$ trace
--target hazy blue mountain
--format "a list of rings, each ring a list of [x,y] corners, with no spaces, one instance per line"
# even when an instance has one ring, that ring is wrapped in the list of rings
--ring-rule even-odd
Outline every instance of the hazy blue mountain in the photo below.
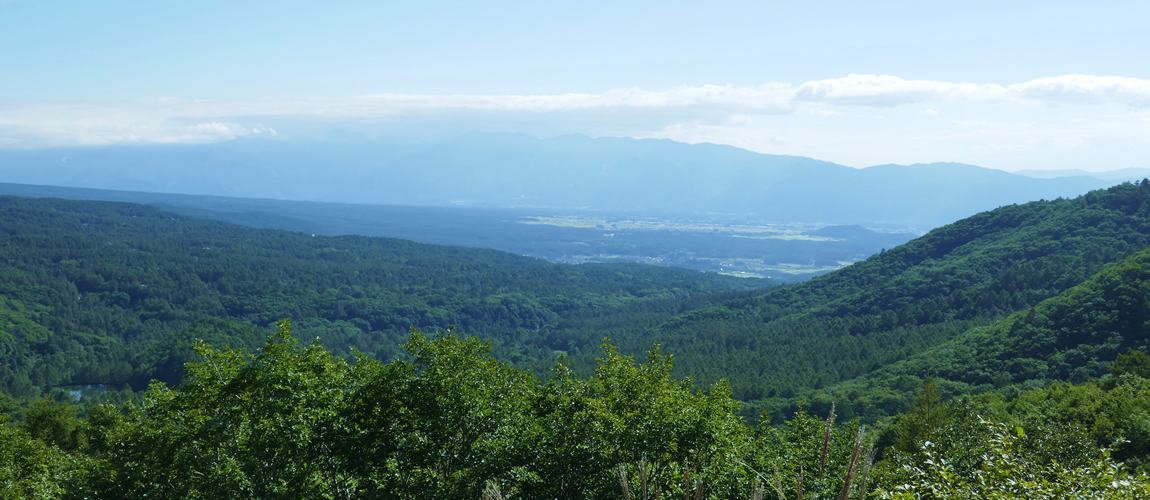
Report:
[[[847,238],[863,236],[864,237],[881,234],[858,225],[842,225],[840,226],[827,226],[808,233],[813,236],[821,236],[835,238]]]
[[[36,150],[0,150],[0,180],[6,182],[134,191],[262,198],[341,201],[359,190],[349,184],[379,165],[411,153],[412,147],[397,141],[333,140],[316,142],[237,139],[220,143],[197,145],[161,145],[53,148]]]
[[[1150,168],[1125,168],[1123,169],[1095,172],[1078,169],[1054,170],[1019,170],[1014,173],[1030,177],[1047,179],[1071,177],[1088,177],[1105,180],[1122,182],[1127,181],[1135,182],[1145,178],[1150,178]]]
[[[934,227],[1001,206],[1035,200],[1077,196],[1090,190],[1111,185],[1110,181],[1098,180],[1083,182],[1076,179],[1037,179],[1020,176],[1003,171],[956,163],[934,163],[908,165],[882,165],[859,169],[849,169],[824,178],[797,176],[779,183],[764,193],[764,202],[757,211],[778,214],[781,220],[907,224]]]
[[[0,151],[0,182],[210,195],[375,204],[462,205],[496,208],[521,207],[576,208],[649,213],[725,213],[792,222],[890,224],[930,228],[1003,205],[1038,199],[1072,197],[1114,183],[1096,179],[1039,179],[975,166],[954,164],[887,165],[858,169],[803,157],[760,154],[729,146],[679,143],[668,140],[587,137],[575,135],[540,140],[525,135],[473,133],[433,144],[354,138],[308,142],[243,139],[203,145],[129,146]]]

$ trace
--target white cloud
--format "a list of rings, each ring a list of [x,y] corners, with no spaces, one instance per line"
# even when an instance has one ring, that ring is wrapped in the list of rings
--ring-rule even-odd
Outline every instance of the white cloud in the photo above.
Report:
[[[1150,81],[1136,78],[1082,75],[1066,75],[1036,79],[1022,83],[1010,85],[958,83],[923,80],[907,80],[889,75],[851,75],[847,77],[806,82],[795,90],[794,99],[798,101],[848,105],[887,107],[919,102],[960,101],[967,102],[1013,102],[1055,105],[1062,104],[1116,104],[1138,107],[1150,104]]]
[[[748,126],[754,123],[753,117],[749,115],[743,114],[736,114],[728,117],[725,124],[729,126]]]
[[[119,144],[210,143],[264,132],[259,129],[247,128],[225,119],[197,119],[135,103],[119,106],[62,105],[30,105],[0,108],[0,143],[16,147],[24,146],[65,145],[93,146]]]
[[[525,96],[507,95],[474,96],[464,95],[438,96],[401,94],[382,94],[365,96],[355,99],[358,104],[377,109],[405,110],[410,109],[475,109],[479,110],[543,112],[598,108],[654,108],[704,106],[728,107],[774,113],[791,111],[791,90],[786,84],[768,84],[757,87],[743,87],[708,85],[696,87],[681,87],[659,92],[648,91],[636,88],[617,89],[598,94],[530,95]]]
[[[510,116],[528,116],[537,123],[569,120],[578,130],[629,130],[626,135],[663,134],[670,137],[686,134],[681,124],[706,124],[706,140],[733,144],[739,141],[722,137],[736,128],[747,129],[739,134],[754,134],[762,119],[817,120],[857,120],[853,107],[892,107],[912,103],[939,103],[917,114],[934,115],[945,109],[948,116],[963,116],[965,120],[1023,122],[1024,108],[1071,106],[1107,106],[1106,111],[1091,112],[1097,119],[1114,113],[1114,106],[1127,106],[1127,113],[1115,116],[1114,122],[1133,122],[1137,125],[1125,135],[1148,136],[1144,111],[1150,104],[1150,80],[1126,77],[1063,75],[1007,85],[903,79],[892,75],[851,75],[841,78],[810,81],[800,84],[772,83],[756,86],[712,85],[675,87],[661,92],[628,87],[597,93],[518,95],[439,95],[386,93],[346,97],[267,98],[242,101],[192,100],[170,97],[119,103],[91,104],[32,103],[0,105],[0,147],[34,147],[46,145],[99,145],[129,143],[205,143],[252,135],[278,136],[272,124],[279,126],[284,119],[338,121],[343,120],[402,119],[419,115],[451,117],[460,112],[494,122]],[[954,106],[983,110],[995,108],[994,117],[956,113]],[[896,118],[893,110],[887,120],[915,120],[914,113]]]
[[[150,102],[154,108],[190,116],[244,116],[309,115],[353,117],[391,115],[396,113],[465,110],[490,111],[522,111],[539,113],[612,108],[653,108],[698,107],[739,110],[757,113],[789,113],[793,111],[793,90],[789,85],[776,83],[753,87],[707,85],[695,87],[680,87],[664,91],[649,91],[636,88],[616,89],[597,94],[517,95],[436,95],[387,93],[338,98],[306,98],[264,99],[244,102],[163,100]]]
[[[806,82],[798,87],[794,94],[794,99],[798,101],[883,107],[919,102],[959,100],[982,101],[998,98],[1002,93],[1002,87],[990,84],[980,85],[965,83],[954,83],[923,80],[908,80],[888,75],[857,75],[853,74],[847,77]]]
[[[1082,75],[1064,75],[1058,77],[1040,78],[1008,87],[1007,91],[1013,97],[1024,100],[1052,104],[1102,104],[1115,103],[1135,107],[1150,106],[1150,81],[1136,78]]]

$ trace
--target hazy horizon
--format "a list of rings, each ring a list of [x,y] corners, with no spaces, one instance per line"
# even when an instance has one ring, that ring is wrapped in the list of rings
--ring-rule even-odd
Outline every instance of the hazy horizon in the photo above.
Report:
[[[541,138],[577,133],[595,137],[665,138],[681,142],[731,145],[760,153],[801,156],[851,166],[954,162],[1010,171],[1075,169],[1095,171],[1150,167],[1150,69],[1135,63],[1150,43],[1150,6],[1136,1],[1086,5],[1074,2],[965,3],[960,6],[930,6],[913,3],[787,5],[749,2],[586,4],[563,6],[517,2],[475,3],[450,1],[384,5],[349,3],[315,6],[302,2],[198,3],[128,1],[60,7],[26,0],[0,1],[0,56],[0,149],[77,146],[215,143],[241,137],[266,137],[299,143],[325,139],[335,132],[428,141],[472,131],[522,133]]]

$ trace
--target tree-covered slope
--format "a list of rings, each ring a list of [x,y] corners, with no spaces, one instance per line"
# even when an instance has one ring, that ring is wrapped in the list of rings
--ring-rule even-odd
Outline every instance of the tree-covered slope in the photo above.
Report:
[[[935,230],[918,239],[835,272],[800,284],[767,290],[716,305],[687,311],[663,322],[631,327],[634,335],[612,337],[625,351],[638,352],[655,340],[677,355],[681,371],[709,382],[725,376],[731,378],[735,397],[744,401],[772,397],[791,397],[800,388],[817,388],[856,377],[914,355],[962,333],[1036,304],[1079,284],[1104,268],[1146,247],[1150,240],[1150,181],[1137,185],[1125,184],[1070,200],[1041,201],[1002,207]],[[580,336],[597,317],[573,316],[545,332],[548,346],[591,344],[599,340]]]
[[[636,266],[562,266],[493,251],[430,246],[397,240],[355,237],[326,238],[195,220],[140,205],[4,198],[1,205],[3,299],[0,309],[9,333],[0,342],[5,356],[0,383],[16,394],[31,394],[44,387],[72,383],[141,384],[152,376],[176,377],[192,337],[248,346],[262,328],[281,318],[292,317],[301,336],[322,336],[328,346],[341,353],[354,346],[388,360],[410,326],[434,329],[456,324],[465,332],[494,340],[497,355],[520,364],[549,359],[556,351],[566,352],[578,371],[589,373],[603,337],[610,337],[626,353],[640,353],[657,341],[678,357],[677,372],[707,383],[729,377],[735,398],[746,401],[774,398],[787,401],[804,390],[823,388],[870,373],[1055,296],[1150,244],[1150,182],[1092,192],[1079,198],[1007,206],[942,227],[914,241],[804,284],[727,295],[711,293],[749,288],[755,283],[667,268]],[[905,396],[874,403],[888,414],[905,408]]]
[[[386,360],[391,357],[411,326],[432,329],[457,325],[462,331],[494,340],[500,355],[515,361],[550,358],[553,352],[525,346],[540,328],[582,309],[609,309],[635,302],[679,301],[686,298],[765,285],[763,280],[744,280],[671,268],[625,264],[565,266],[490,250],[434,246],[393,239],[357,237],[314,237],[309,234],[254,229],[185,217],[143,205],[2,197],[0,201],[0,322],[0,390],[16,396],[31,396],[48,387],[71,384],[135,385],[139,388],[155,375],[175,383],[192,338],[204,338],[217,343],[254,347],[268,335],[263,329],[282,318],[293,318],[302,337],[321,336],[328,347],[345,354],[352,345]]]
[[[1139,252],[1058,295],[986,326],[975,328],[910,358],[884,367],[856,380],[850,380],[822,391],[807,391],[799,397],[824,405],[833,400],[850,414],[872,419],[905,410],[911,388],[927,377],[936,379],[940,389],[949,395],[975,394],[996,391],[1014,395],[1020,389],[1042,387],[1057,381],[1080,383],[1103,376],[1113,369],[1115,359],[1129,350],[1150,351],[1150,249]]]
[[[913,361],[926,360],[927,373],[936,377],[975,386],[990,385],[995,387],[1043,379],[1084,381],[1088,378],[1102,376],[1117,354],[1132,349],[1147,351],[1150,328],[1150,250],[1145,250],[1099,273],[1087,281],[1033,307],[983,328],[976,328],[956,339],[931,350]],[[915,364],[908,360],[899,367]]]

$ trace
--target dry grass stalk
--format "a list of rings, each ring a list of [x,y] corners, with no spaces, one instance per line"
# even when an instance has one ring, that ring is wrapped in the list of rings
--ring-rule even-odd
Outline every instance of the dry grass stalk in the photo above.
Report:
[[[783,484],[782,473],[780,469],[776,467],[774,471],[774,480],[772,484],[780,500],[785,500],[783,489]]]
[[[684,462],[683,478],[684,476],[684,485],[685,499],[690,500],[691,495],[690,494],[690,472],[689,463],[686,459]]]
[[[494,482],[489,480],[485,484],[483,495],[484,500],[503,500],[503,497],[498,487]]]
[[[873,444],[868,450],[860,478],[860,493],[859,500],[865,499],[867,486],[867,478],[872,467],[875,453],[875,449]]]
[[[842,492],[840,493],[839,500],[849,500],[850,489],[855,476],[858,472],[858,469],[862,448],[865,441],[864,428],[860,426],[856,439],[856,441],[848,467],[845,483]]]
[[[624,500],[631,500],[631,497],[629,489],[629,481],[627,476],[626,467],[623,463],[618,466],[618,472],[622,491],[623,491]]]
[[[642,500],[648,500],[648,487],[647,464],[645,459],[641,459],[639,463],[639,473],[640,477],[641,489]]]
[[[804,492],[803,489],[804,485],[803,478],[803,471],[800,467],[799,474],[797,480],[796,490],[797,492],[797,500],[803,500],[804,496]]]
[[[821,455],[819,483],[822,484],[825,477],[825,469],[830,445],[833,435],[833,428],[835,416],[835,406],[833,402],[826,423],[824,437],[824,441]]]

